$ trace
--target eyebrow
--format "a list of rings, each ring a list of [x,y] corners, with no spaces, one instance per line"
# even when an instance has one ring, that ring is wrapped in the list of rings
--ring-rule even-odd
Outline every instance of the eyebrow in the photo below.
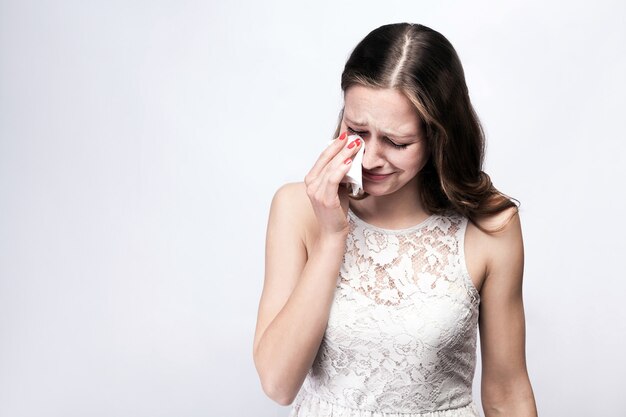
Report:
[[[417,134],[409,135],[401,135],[388,132],[383,132],[384,134],[395,138],[402,139],[417,138],[418,136]],[[362,127],[366,127],[367,125],[366,124],[361,122],[357,122],[352,120],[346,116],[344,116],[345,120],[351,124],[357,126]]]

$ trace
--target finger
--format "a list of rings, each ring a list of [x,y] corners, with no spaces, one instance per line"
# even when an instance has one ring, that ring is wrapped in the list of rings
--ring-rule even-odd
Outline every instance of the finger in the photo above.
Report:
[[[312,178],[319,176],[324,167],[334,158],[341,149],[346,147],[347,143],[346,139],[347,135],[347,132],[344,132],[323,150],[308,175]]]
[[[363,145],[363,140],[359,137],[357,137],[350,142],[338,153],[328,165],[331,170],[341,165],[346,163],[347,158],[353,159]]]
[[[340,183],[341,179],[346,175],[352,163],[349,164],[344,164],[336,169],[334,170],[327,170],[321,175],[319,187],[316,194],[326,207],[337,204],[336,203],[342,187]]]
[[[337,190],[341,181],[351,168],[354,156],[362,144],[360,145],[356,145],[352,148],[345,147],[327,167],[323,175],[324,179],[322,180],[326,185],[324,188],[324,199],[327,201],[337,195]]]
[[[349,159],[351,164],[354,158],[359,151],[363,145],[363,139],[357,138],[352,141],[336,155],[330,163],[326,166],[331,170],[333,170],[340,166],[342,166],[346,164]],[[348,165],[348,170],[350,167]]]

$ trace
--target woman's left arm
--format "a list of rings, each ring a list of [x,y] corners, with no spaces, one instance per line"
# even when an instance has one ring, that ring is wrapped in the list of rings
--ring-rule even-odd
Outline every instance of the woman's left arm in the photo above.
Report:
[[[537,417],[537,412],[535,400],[527,370],[525,354],[525,322],[522,293],[522,284],[524,257],[522,234],[519,214],[516,212],[503,230],[492,235],[488,239],[487,249],[489,256],[486,277],[480,291],[481,298],[479,320],[482,365],[481,398],[485,417]],[[511,208],[495,216],[500,222],[509,218],[516,209]]]

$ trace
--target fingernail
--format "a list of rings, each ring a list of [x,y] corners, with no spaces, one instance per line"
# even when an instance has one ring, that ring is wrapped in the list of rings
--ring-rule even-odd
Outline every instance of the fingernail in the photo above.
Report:
[[[340,140],[344,140],[347,136],[347,133],[345,132],[343,132],[339,138]]]
[[[350,164],[352,162],[352,158],[348,157],[350,158],[347,158],[344,162],[344,164]]]
[[[354,147],[356,144],[357,146],[358,139],[354,141],[349,144],[348,147],[350,149]]]

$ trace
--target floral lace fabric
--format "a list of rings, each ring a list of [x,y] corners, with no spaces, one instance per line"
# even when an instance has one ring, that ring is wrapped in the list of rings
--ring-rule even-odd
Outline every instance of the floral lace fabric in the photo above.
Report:
[[[327,328],[312,367],[293,403],[289,417],[478,417],[479,413],[472,399],[472,383],[474,375],[478,313],[480,297],[467,271],[464,255],[464,238],[468,219],[456,213],[434,214],[419,224],[409,228],[398,230],[383,229],[366,223],[349,210],[348,217],[350,228]]]

